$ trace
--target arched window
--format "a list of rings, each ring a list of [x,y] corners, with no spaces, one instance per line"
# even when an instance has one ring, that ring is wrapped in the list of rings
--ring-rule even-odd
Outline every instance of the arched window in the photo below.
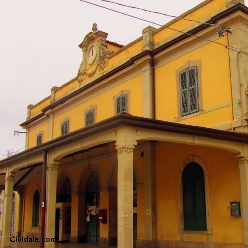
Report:
[[[32,227],[38,227],[39,225],[39,215],[40,199],[40,195],[39,190],[36,190],[33,197],[33,206],[32,221]]]
[[[184,169],[182,176],[183,198],[184,225],[184,230],[207,230],[206,215],[205,193],[204,172],[202,168],[199,164],[195,162],[190,162]]]

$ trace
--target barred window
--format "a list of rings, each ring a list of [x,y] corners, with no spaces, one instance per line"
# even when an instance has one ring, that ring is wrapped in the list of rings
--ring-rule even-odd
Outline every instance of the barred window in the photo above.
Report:
[[[38,134],[36,138],[36,142],[37,146],[42,144],[43,140],[43,135],[42,134]]]
[[[197,67],[190,67],[180,73],[180,100],[181,116],[184,116],[189,114],[194,113],[199,111],[199,107],[198,86],[198,82]]]
[[[86,122],[86,126],[93,124],[95,121],[95,110],[93,109],[90,110],[86,112],[86,118],[85,116]]]
[[[122,94],[124,95],[120,95],[116,100],[116,113],[119,114],[123,112],[127,112],[127,103],[128,99],[127,98],[127,94]]]
[[[69,121],[67,120],[68,121],[64,121],[61,126],[61,134],[62,136],[68,134],[69,132]]]

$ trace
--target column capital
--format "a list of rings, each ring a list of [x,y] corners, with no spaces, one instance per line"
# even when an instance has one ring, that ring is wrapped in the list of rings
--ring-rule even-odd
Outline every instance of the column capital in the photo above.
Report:
[[[134,129],[130,127],[121,127],[117,130],[116,135],[117,136],[116,143],[116,148],[119,154],[120,153],[125,152],[129,153],[132,152],[134,148],[137,143],[135,139],[136,133],[135,129]]]
[[[59,161],[53,161],[53,162],[47,165],[47,169],[49,170],[53,170],[53,171],[58,169],[60,164]]]
[[[238,157],[239,163],[240,165],[244,164],[248,164],[248,157],[240,157],[239,159]]]
[[[10,173],[6,173],[5,180],[6,181],[13,182],[15,179],[15,173],[13,172],[8,172]]]

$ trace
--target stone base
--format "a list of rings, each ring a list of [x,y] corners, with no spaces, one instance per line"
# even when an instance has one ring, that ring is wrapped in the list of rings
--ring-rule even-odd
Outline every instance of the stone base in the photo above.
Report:
[[[116,246],[117,244],[117,237],[108,238],[104,238],[100,237],[98,240],[99,247],[100,246]]]
[[[246,248],[244,244],[236,243],[213,243],[201,242],[197,242],[169,241],[157,241],[141,240],[137,240],[136,243],[136,247],[139,248],[190,248],[188,247],[193,248]]]

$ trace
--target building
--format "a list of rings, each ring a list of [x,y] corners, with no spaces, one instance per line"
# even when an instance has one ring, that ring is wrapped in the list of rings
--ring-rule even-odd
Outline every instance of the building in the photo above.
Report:
[[[2,247],[10,247],[10,238],[13,190],[15,194],[15,207],[14,230],[15,235],[55,238],[60,241],[81,242],[98,242],[101,246],[119,243],[117,247],[213,247],[248,248],[248,135],[247,131],[248,109],[248,32],[248,9],[242,0],[207,0],[160,28],[147,27],[140,38],[125,46],[107,40],[107,33],[99,30],[95,24],[79,46],[82,50],[83,59],[76,77],[60,87],[52,87],[50,96],[33,105],[29,105],[27,120],[20,125],[27,130],[26,150],[0,162],[1,173],[0,180],[4,194],[4,206],[2,240]],[[54,242],[46,242],[45,247],[54,247]]]

